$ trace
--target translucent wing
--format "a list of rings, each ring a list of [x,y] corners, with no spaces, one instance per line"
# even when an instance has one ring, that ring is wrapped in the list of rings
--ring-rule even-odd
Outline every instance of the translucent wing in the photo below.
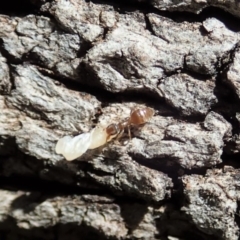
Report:
[[[57,142],[55,150],[57,154],[61,154],[67,159],[65,160],[71,161],[79,157],[87,151],[91,143],[92,137],[92,132],[88,133],[83,133],[79,135],[74,137],[68,136],[66,136],[62,138]]]

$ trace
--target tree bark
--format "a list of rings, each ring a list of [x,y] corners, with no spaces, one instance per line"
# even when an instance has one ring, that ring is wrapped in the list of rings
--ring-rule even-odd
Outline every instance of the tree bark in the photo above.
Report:
[[[212,239],[239,240],[239,209],[240,191],[239,187],[240,115],[240,28],[238,23],[240,15],[239,4],[229,1],[162,1],[102,2],[78,0],[26,0],[21,4],[11,0],[7,8],[2,7],[0,18],[0,167],[0,235],[5,239],[131,239]],[[129,117],[132,110],[147,107],[154,108],[155,114],[144,126],[131,126],[131,139],[126,131],[119,139],[110,141],[100,148],[90,150],[74,161],[69,162],[55,151],[56,142],[63,136],[88,132],[96,126],[106,127],[113,123],[119,123]]]

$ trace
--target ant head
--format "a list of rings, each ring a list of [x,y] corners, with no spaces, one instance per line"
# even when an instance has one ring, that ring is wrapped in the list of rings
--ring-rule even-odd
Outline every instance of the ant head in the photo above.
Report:
[[[119,134],[120,130],[118,125],[116,124],[111,124],[106,128],[106,132],[108,136],[108,139],[111,139]]]

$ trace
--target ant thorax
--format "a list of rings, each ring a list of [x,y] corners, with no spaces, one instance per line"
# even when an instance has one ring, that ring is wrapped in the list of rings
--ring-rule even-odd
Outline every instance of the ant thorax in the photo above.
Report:
[[[121,129],[122,132],[124,129],[125,129],[130,125],[129,118],[124,119],[122,122],[121,122],[118,124],[120,129]]]

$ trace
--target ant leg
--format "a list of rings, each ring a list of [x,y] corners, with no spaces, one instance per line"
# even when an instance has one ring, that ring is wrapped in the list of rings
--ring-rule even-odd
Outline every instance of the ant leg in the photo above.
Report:
[[[131,139],[131,135],[130,126],[128,126],[128,134],[130,141]]]
[[[124,130],[121,130],[119,134],[117,135],[116,140],[119,140],[122,136],[124,132]]]
[[[119,146],[120,144],[119,139],[121,138],[124,132],[124,130],[122,130],[116,137],[114,140],[114,143],[118,144]]]
[[[75,130],[73,131],[78,131],[75,126],[71,123],[70,122],[70,126]]]

